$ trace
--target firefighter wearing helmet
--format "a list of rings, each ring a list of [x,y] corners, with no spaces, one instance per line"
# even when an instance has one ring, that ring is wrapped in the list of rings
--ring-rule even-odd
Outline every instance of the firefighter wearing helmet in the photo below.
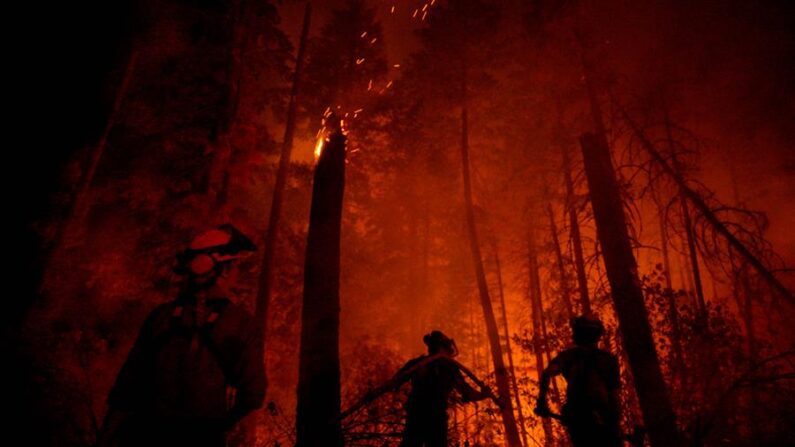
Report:
[[[565,426],[574,447],[594,446],[607,447],[621,447],[619,393],[620,381],[618,360],[614,355],[596,346],[605,329],[601,321],[592,316],[581,316],[572,319],[571,323],[574,346],[559,353],[549,364],[543,372],[535,412],[538,416],[547,417],[553,416],[546,399],[551,378],[557,375],[563,375],[567,383],[566,398],[560,417]]]
[[[403,382],[411,381],[411,390],[405,405],[406,413],[406,424],[400,447],[446,447],[448,442],[448,418],[447,414],[448,402],[455,390],[460,395],[463,402],[474,402],[489,398],[494,395],[488,387],[476,390],[465,381],[460,369],[461,365],[452,359],[459,353],[454,340],[437,329],[423,336],[423,341],[427,347],[428,354],[409,360],[393,377],[394,388],[398,388]]]
[[[177,255],[175,270],[184,280],[179,294],[175,300],[158,306],[145,321],[108,397],[108,410],[99,438],[98,446],[160,446],[223,447],[227,433],[245,416],[262,405],[266,386],[263,356],[258,331],[250,314],[230,300],[237,278],[237,259],[257,249],[251,240],[233,226],[226,224],[196,236],[186,249]]]

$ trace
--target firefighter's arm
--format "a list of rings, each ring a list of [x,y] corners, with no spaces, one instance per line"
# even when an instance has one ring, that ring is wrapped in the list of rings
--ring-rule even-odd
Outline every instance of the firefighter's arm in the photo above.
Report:
[[[552,378],[562,373],[558,358],[554,358],[542,373],[539,388],[539,392],[534,413],[540,416],[545,417],[549,416],[551,412],[548,405],[547,396],[550,382]]]
[[[456,369],[455,372],[455,387],[461,396],[464,403],[484,400],[493,396],[491,389],[486,386],[481,390],[477,390],[468,383],[464,378],[460,370]]]

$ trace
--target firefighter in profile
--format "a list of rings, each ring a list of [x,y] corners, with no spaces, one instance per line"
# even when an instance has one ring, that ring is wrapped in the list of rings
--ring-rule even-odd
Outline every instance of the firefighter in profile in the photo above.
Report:
[[[108,397],[108,410],[98,440],[99,447],[158,446],[224,447],[227,433],[245,416],[262,405],[266,386],[262,347],[254,320],[247,311],[231,301],[238,274],[238,261],[244,254],[256,250],[252,241],[233,226],[226,224],[196,236],[186,249],[178,254],[175,270],[184,280],[177,298],[155,308],[145,321]]]

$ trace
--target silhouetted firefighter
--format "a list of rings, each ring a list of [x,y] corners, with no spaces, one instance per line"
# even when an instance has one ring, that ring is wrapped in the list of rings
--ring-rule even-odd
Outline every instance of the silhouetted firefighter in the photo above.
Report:
[[[243,252],[256,250],[254,244],[234,227],[227,224],[201,234],[190,243],[189,247],[177,256],[176,272],[185,277],[185,283],[177,299],[156,308],[146,320],[108,398],[108,411],[98,441],[98,446],[162,446],[221,447],[225,445],[225,433],[251,411],[261,406],[264,398],[265,382],[264,362],[254,321],[247,312],[230,301],[229,296],[237,278],[237,260]]]
[[[436,329],[422,339],[428,348],[428,354],[420,356],[409,361],[396,373],[390,381],[380,387],[369,392],[356,404],[342,414],[343,418],[349,415],[386,392],[396,390],[407,381],[411,381],[411,390],[405,406],[406,412],[406,424],[400,447],[447,447],[448,402],[454,390],[458,392],[464,402],[472,402],[490,398],[501,404],[492,391],[470,371],[454,359],[458,352],[455,342]],[[479,391],[470,386],[463,377],[462,372],[480,387]]]
[[[563,351],[554,358],[543,372],[535,413],[543,417],[557,416],[565,425],[574,447],[591,446],[608,447],[621,445],[618,390],[620,386],[619,365],[615,356],[597,347],[597,342],[604,332],[603,324],[597,319],[581,316],[572,320],[573,340],[576,346]],[[551,378],[562,373],[567,383],[566,401],[559,416],[552,413],[547,404],[547,394]]]

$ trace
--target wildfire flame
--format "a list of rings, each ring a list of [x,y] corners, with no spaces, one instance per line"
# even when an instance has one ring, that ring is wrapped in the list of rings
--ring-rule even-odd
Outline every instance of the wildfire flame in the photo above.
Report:
[[[326,139],[324,135],[322,135],[318,137],[314,151],[315,161],[317,161],[321,155],[324,144],[326,141]]]

